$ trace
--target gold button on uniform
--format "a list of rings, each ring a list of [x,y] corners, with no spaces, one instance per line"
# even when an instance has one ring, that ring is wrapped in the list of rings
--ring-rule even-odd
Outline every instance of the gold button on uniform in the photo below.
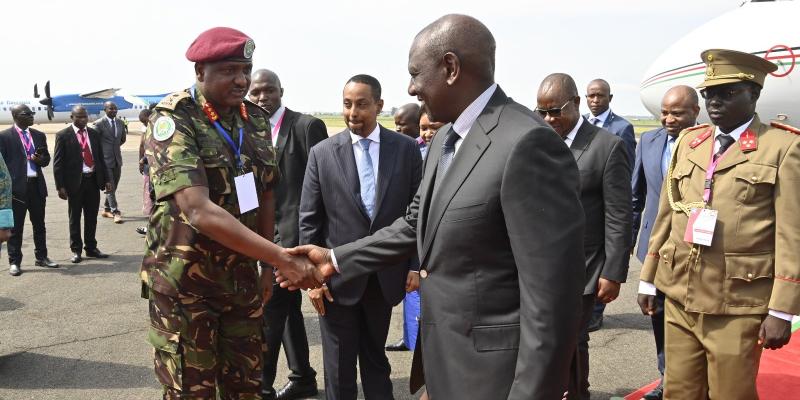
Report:
[[[758,182],[758,180],[759,180],[757,176],[752,176],[751,178],[753,182]]]
[[[748,274],[747,272],[747,277],[748,279],[752,279],[754,276],[755,275],[751,272],[749,272]]]
[[[428,271],[423,269],[423,270],[420,271],[420,277],[424,279],[425,277],[426,279],[428,275]]]

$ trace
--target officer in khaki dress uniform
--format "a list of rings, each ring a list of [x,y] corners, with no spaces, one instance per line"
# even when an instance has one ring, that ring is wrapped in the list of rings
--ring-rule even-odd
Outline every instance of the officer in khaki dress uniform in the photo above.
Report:
[[[274,207],[271,190],[278,178],[267,111],[244,99],[250,83],[254,43],[249,37],[232,28],[214,28],[201,34],[186,52],[187,59],[195,62],[196,85],[190,89],[169,95],[159,103],[150,119],[145,140],[145,151],[157,201],[149,223],[146,252],[142,264],[143,296],[149,299],[150,325],[148,340],[153,346],[156,376],[163,387],[164,398],[241,399],[260,399],[262,355],[262,302],[268,298],[272,285],[272,270],[264,268],[260,281],[256,259],[295,275],[294,279],[306,287],[320,287],[321,277],[307,260],[292,256],[273,243]]]
[[[776,70],[776,66],[763,58],[735,51],[714,49],[703,52],[702,59],[707,65],[705,80],[700,86],[712,125],[701,125],[682,131],[673,154],[641,275],[639,303],[644,313],[651,313],[655,287],[665,293],[665,343],[666,365],[664,388],[664,399],[757,399],[756,378],[762,348],[777,349],[789,342],[791,315],[800,313],[800,219],[795,214],[800,207],[800,138],[798,129],[775,123],[771,126],[761,123],[755,109],[766,74]]]

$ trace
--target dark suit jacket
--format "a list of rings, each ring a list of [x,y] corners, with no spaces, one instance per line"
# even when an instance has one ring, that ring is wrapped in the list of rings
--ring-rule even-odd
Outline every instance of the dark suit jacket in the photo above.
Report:
[[[53,170],[55,183],[57,189],[65,188],[69,196],[78,192],[81,183],[83,160],[80,145],[72,125],[58,132],[56,136],[53,160]],[[107,182],[105,165],[99,132],[87,126],[91,150],[93,155],[95,179],[98,190],[104,190]]]
[[[12,185],[13,197],[23,201],[26,197],[27,187],[27,154],[18,134],[14,126],[4,131],[0,132],[0,152],[7,166],[12,179]],[[47,190],[45,180],[42,171],[42,167],[48,166],[51,158],[47,147],[46,136],[43,132],[30,128],[28,130],[33,141],[33,145],[34,149],[40,149],[40,159],[37,164],[36,171],[39,178],[37,184],[39,194],[43,197],[47,197]]]
[[[119,118],[115,118],[116,132],[116,137],[109,121],[106,117],[103,117],[94,122],[95,128],[99,133],[103,149],[104,161],[107,168],[117,168],[122,166],[121,145],[125,143],[127,131],[123,121]]]
[[[380,127],[379,167],[377,178],[375,217],[371,221],[363,205],[360,195],[360,182],[349,131],[345,130],[313,147],[310,154],[303,185],[300,209],[300,243],[321,245],[329,248],[354,241],[369,235],[393,222],[404,215],[420,184],[422,158],[414,140],[406,136]],[[396,305],[404,298],[406,278],[409,270],[410,253],[405,258],[382,264],[382,269],[377,274],[383,294],[389,304]],[[331,278],[328,286],[335,301],[342,305],[353,305],[361,299],[369,277],[364,275],[349,280],[337,275]]]
[[[628,183],[631,179],[631,166],[622,139],[590,123],[584,119],[570,148],[575,158],[580,172],[581,190],[581,200],[586,220],[584,247],[586,263],[586,283],[584,294],[595,293],[599,277],[619,282],[625,282],[627,275],[630,246],[631,222],[631,192]]]
[[[632,194],[633,220],[632,245],[636,244],[637,232],[639,236],[639,246],[636,252],[636,257],[643,263],[647,252],[648,243],[658,210],[661,190],[664,178],[661,163],[668,136],[667,132],[663,127],[643,133],[636,149],[636,154],[632,177]],[[644,211],[644,217],[642,220],[642,211]]]
[[[625,142],[630,164],[633,163],[636,144],[634,129],[632,124],[621,116],[616,115],[613,111],[609,111],[609,114],[603,124],[602,128],[619,137]],[[583,116],[587,119],[591,117],[588,113]]]
[[[276,227],[274,241],[284,247],[293,247],[298,245],[299,241],[298,230],[299,210],[303,179],[310,150],[313,146],[328,137],[327,130],[323,122],[317,118],[299,113],[286,108],[276,143],[277,161],[281,177],[274,189]]]
[[[405,217],[369,237],[333,249],[343,278],[348,280],[380,269],[386,264],[403,260],[417,249],[422,266],[420,291],[421,303],[421,352],[428,392],[436,399],[511,400],[560,399],[567,387],[568,372],[576,344],[585,270],[583,254],[584,219],[579,197],[579,174],[574,158],[562,139],[535,113],[507,97],[499,86],[460,146],[442,183],[435,194],[432,190],[443,143],[450,126],[444,126],[434,138],[425,161],[423,181]],[[412,377],[419,373],[419,362],[412,367]]]

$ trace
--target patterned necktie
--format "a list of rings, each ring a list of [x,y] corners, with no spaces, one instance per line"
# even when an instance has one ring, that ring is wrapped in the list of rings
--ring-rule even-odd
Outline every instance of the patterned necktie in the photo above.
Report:
[[[673,148],[676,139],[674,136],[668,135],[666,145],[662,157],[662,165],[661,163],[662,171],[662,176],[666,176],[670,161],[672,156]]]
[[[81,146],[82,151],[82,155],[84,163],[88,168],[94,168],[94,163],[92,154],[89,148],[89,142],[88,135],[85,129],[81,129],[78,133],[79,137],[79,141]]]
[[[439,160],[434,187],[434,192],[437,191],[454,157],[455,149],[455,143],[460,137],[451,126],[446,136],[442,148],[442,153]]]
[[[363,150],[362,155],[361,169],[359,170],[360,186],[360,192],[362,201],[370,219],[374,218],[375,198],[375,179],[372,161],[369,151],[371,140],[366,138],[358,140]]]
[[[716,138],[720,145],[718,151],[714,155],[714,159],[715,161],[724,154],[727,149],[736,141],[728,134],[720,133]]]

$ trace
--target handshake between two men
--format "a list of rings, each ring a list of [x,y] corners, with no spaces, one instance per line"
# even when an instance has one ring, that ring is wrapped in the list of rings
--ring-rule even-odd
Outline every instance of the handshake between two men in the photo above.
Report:
[[[291,257],[291,261],[275,267],[275,280],[282,288],[286,288],[290,290],[305,289],[312,289],[321,287],[325,281],[337,272],[333,264],[331,253],[332,250],[313,245],[304,245],[287,249],[285,250]]]

